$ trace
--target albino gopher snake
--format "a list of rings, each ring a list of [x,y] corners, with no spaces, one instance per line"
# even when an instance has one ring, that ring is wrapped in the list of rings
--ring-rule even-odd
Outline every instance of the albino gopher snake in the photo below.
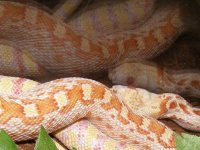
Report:
[[[138,115],[138,114],[149,115],[155,118],[168,117],[173,119],[186,128],[198,131],[200,130],[199,123],[200,113],[199,109],[191,108],[179,95],[169,94],[157,95],[141,89],[132,89],[120,86],[114,86],[112,90],[99,83],[91,80],[80,78],[72,78],[60,79],[41,84],[30,80],[19,78],[14,78],[1,76],[0,81],[0,89],[4,89],[4,92],[1,92],[1,104],[0,127],[6,130],[11,135],[13,139],[17,141],[35,138],[38,134],[38,131],[41,124],[46,128],[48,132],[54,132],[82,118],[88,119],[88,120],[106,135],[99,133],[94,135],[102,135],[99,139],[106,138],[112,143],[111,147],[118,149],[121,147],[133,149],[133,144],[139,145],[139,150],[141,147],[148,149],[175,149],[175,143],[172,131],[164,125],[160,123],[155,119]],[[76,134],[73,134],[73,128],[78,130],[77,136],[90,131],[79,130],[90,127],[91,131],[95,130],[93,125],[86,121],[81,121],[83,122],[74,124],[54,135],[61,140],[65,136],[63,143],[65,143],[69,148],[76,145],[78,149],[95,149],[95,145],[91,145],[90,140],[83,137],[75,138]],[[131,145],[121,145],[105,136],[108,135],[112,138],[119,141],[130,144]],[[128,105],[134,109],[136,113],[133,113],[126,105]],[[80,139],[85,139],[86,144],[80,144]],[[106,144],[105,140],[101,140],[100,144]],[[139,106],[145,110],[141,113],[141,109],[137,109]],[[101,149],[105,149],[105,145],[101,145]],[[123,98],[126,104],[125,106],[121,99]],[[135,101],[130,100],[135,99]],[[93,139],[98,139],[97,137]]]
[[[166,49],[181,33],[189,28],[188,23],[192,22],[190,21],[185,22],[183,19],[182,6],[178,2],[171,3],[158,9],[153,16],[149,18],[146,22],[135,30],[131,30],[127,32],[120,33],[117,35],[111,35],[105,38],[105,40],[94,40],[86,38],[76,32],[68,25],[62,21],[55,18],[44,11],[33,7],[17,3],[0,1],[0,6],[0,44],[0,53],[2,66],[0,71],[5,75],[13,75],[36,78],[46,77],[47,75],[62,76],[85,76],[95,72],[105,70],[122,61],[127,60],[131,60],[137,58],[150,58],[160,53]],[[6,48],[10,46],[11,48]]]
[[[94,71],[99,71],[105,69],[123,59],[139,56],[142,58],[150,57],[158,53],[157,49],[161,49],[164,46],[168,45],[182,32],[186,29],[179,14],[180,10],[178,5],[159,10],[163,17],[157,20],[157,14],[136,32],[132,31],[116,37],[108,36],[108,42],[91,40],[83,37],[71,30],[69,26],[57,20],[43,11],[38,9],[20,4],[9,2],[0,2],[0,18],[1,44],[13,47],[10,51],[14,53],[18,61],[12,61],[20,66],[22,75],[35,77],[43,76],[49,73],[61,75],[61,74],[74,75],[83,75],[88,74]],[[36,137],[41,124],[44,125],[48,132],[52,132],[70,124],[81,118],[86,118],[99,128],[100,130],[114,139],[130,144],[140,144],[149,149],[175,149],[175,142],[171,130],[162,124],[151,118],[141,116],[133,112],[123,104],[122,100],[118,99],[114,92],[100,83],[91,80],[80,78],[71,78],[67,79],[61,79],[38,85],[30,90],[22,93],[16,96],[1,95],[0,116],[0,127],[4,129],[17,141],[29,139]],[[7,65],[11,62],[6,60],[3,67],[3,72],[7,73]],[[26,64],[26,60],[32,60],[32,64],[37,71],[31,69],[30,64]],[[157,35],[161,32],[165,33],[161,39]],[[157,24],[151,28],[145,28],[154,24],[156,20]],[[199,115],[199,111],[195,109],[194,113]],[[8,55],[2,49],[2,55]],[[145,40],[145,44],[141,42]]]
[[[122,85],[126,85],[147,89],[152,92],[159,93],[167,92],[170,93],[174,93],[186,96],[200,97],[200,72],[191,70],[174,71],[174,73],[170,72],[170,70],[163,68],[162,68],[158,65],[151,63],[139,63],[134,62],[130,63],[125,63],[116,67],[109,72],[109,77],[112,81],[113,83]]]

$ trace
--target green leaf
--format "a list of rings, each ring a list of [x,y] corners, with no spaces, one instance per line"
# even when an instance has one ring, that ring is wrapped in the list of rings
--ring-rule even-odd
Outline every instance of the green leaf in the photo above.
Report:
[[[73,146],[71,150],[78,150],[75,148]]]
[[[200,150],[200,137],[197,136],[184,133],[183,133],[180,135],[176,133],[174,135],[176,140],[177,150]]]
[[[58,150],[58,149],[51,138],[50,137],[46,131],[43,126],[40,128],[40,131],[38,139],[37,138],[36,144],[34,149],[37,150]]]
[[[17,146],[7,133],[3,130],[0,130],[0,150],[18,150]]]

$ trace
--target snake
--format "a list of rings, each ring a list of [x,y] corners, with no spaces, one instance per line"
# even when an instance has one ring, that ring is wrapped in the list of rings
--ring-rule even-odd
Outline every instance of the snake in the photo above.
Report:
[[[141,59],[150,58],[160,53],[172,43],[180,34],[189,29],[188,23],[192,21],[185,21],[182,16],[183,15],[182,6],[179,2],[174,1],[157,9],[151,17],[135,30],[129,30],[126,32],[113,34],[108,36],[104,39],[91,39],[83,36],[71,28],[71,26],[61,20],[42,10],[35,7],[13,2],[0,1],[0,27],[1,35],[0,46],[1,50],[0,52],[2,68],[1,69],[2,74],[15,76],[17,72],[19,76],[34,78],[44,78],[47,76],[56,76],[56,78],[70,76],[87,76],[104,71],[122,61],[136,59]]]
[[[145,62],[131,62],[129,63],[125,63],[114,68],[109,70],[109,79],[115,84],[127,85],[147,89],[153,92],[158,93],[168,92],[171,93],[175,93],[186,96],[193,97],[200,97],[200,74],[199,70],[184,70],[174,71],[164,68],[163,68],[157,64],[153,63]]]
[[[55,16],[61,19],[65,20],[69,18],[72,14],[79,6],[81,4],[82,0],[64,0],[66,1],[62,1],[54,7],[52,11],[54,16]]]
[[[109,35],[120,31],[132,30],[136,28],[143,23],[152,15],[155,6],[155,1],[153,0],[152,1],[142,0],[138,1],[138,0],[125,0],[105,1],[107,0],[99,1],[95,1],[91,4],[87,4],[89,5],[82,8],[82,9],[74,13],[70,18],[68,17],[71,11],[70,10],[70,9],[72,5],[75,10],[76,6],[78,6],[73,3],[80,3],[80,0],[78,2],[76,1],[65,1],[65,3],[59,8],[55,7],[58,9],[52,14],[57,17],[62,16],[61,19],[63,18],[67,24],[69,24],[72,29],[75,30],[86,37],[95,38],[99,38],[103,36]],[[73,4],[69,5],[69,2]],[[59,11],[59,16],[58,14]]]
[[[106,5],[104,1],[97,2],[95,1],[93,5],[89,7],[87,11],[83,12],[77,17],[75,17],[70,20],[66,21],[72,28],[76,30],[83,35],[89,37],[100,37],[99,34],[105,36],[118,31],[123,31],[127,28],[128,29],[137,29],[137,24],[141,25],[141,23],[147,20],[143,18],[147,18],[152,14],[152,10],[155,9],[155,1],[140,1],[128,0],[126,1],[110,1],[106,3]],[[172,74],[167,72],[163,69],[158,66],[154,68],[153,66],[141,64],[137,63],[126,64],[119,66],[114,69],[109,73],[110,79],[114,82],[112,83],[127,85],[134,85],[135,87],[139,87],[144,88],[157,93],[157,92],[161,93],[166,92],[175,93],[183,95],[190,96],[199,97],[199,91],[200,87],[199,82],[199,72],[191,70],[183,71],[177,71]],[[63,12],[62,16],[65,16],[64,11],[68,17],[70,13],[67,10],[69,9],[64,10],[64,7],[70,6],[72,5],[67,5],[70,1],[66,1],[66,5],[65,4],[61,7],[59,11]],[[138,14],[136,18],[134,14]],[[141,13],[139,16],[139,11]],[[105,15],[107,17],[105,20]],[[129,16],[134,18],[127,17]]]
[[[23,78],[16,77],[0,76],[0,92],[1,102],[0,127],[6,130],[15,141],[20,141],[35,138],[38,134],[41,123],[45,128],[69,148],[75,147],[79,150],[84,149],[103,149],[107,150],[112,149],[123,149],[127,150],[134,149],[175,149],[175,143],[172,130],[167,127],[155,119],[162,118],[170,118],[185,128],[191,130],[200,131],[200,110],[191,106],[188,102],[178,95],[169,93],[159,94],[155,94],[139,88],[132,88],[124,86],[115,86],[109,88],[96,81],[82,78],[67,78],[54,80],[46,83],[39,83],[35,81]],[[79,121],[84,115],[85,117]]]
[[[29,76],[33,77],[52,74],[57,76],[64,75],[84,75],[104,70],[117,63],[119,59],[131,58],[137,56],[143,58],[149,57],[155,54],[158,54],[157,49],[167,45],[173,41],[165,39],[175,39],[184,31],[186,27],[181,18],[179,5],[171,5],[165,9],[159,9],[157,15],[153,15],[142,27],[136,31],[131,31],[118,35],[108,37],[105,41],[88,39],[71,29],[69,25],[45,12],[34,7],[12,2],[4,2],[0,1],[0,17],[1,45],[4,49],[0,53],[4,56],[2,61],[4,66],[2,71],[6,74],[19,73],[23,76]],[[40,125],[43,125],[47,130],[50,133],[63,128],[83,118],[88,120],[99,129],[103,133],[116,140],[129,144],[143,145],[147,149],[175,149],[175,141],[172,130],[156,120],[152,118],[145,117],[133,112],[116,96],[112,90],[96,81],[80,78],[66,78],[52,81],[38,85],[34,88],[22,93],[17,96],[9,96],[2,94],[0,102],[1,102],[0,126],[7,131],[15,141],[25,140],[35,138],[38,133]],[[158,41],[157,33],[164,32],[164,38]],[[18,70],[11,72],[6,71],[12,65]],[[143,43],[146,39],[152,42]],[[158,19],[158,14],[164,16]],[[195,114],[200,114],[195,109]],[[29,65],[23,62],[31,62]],[[35,66],[34,70],[29,66]],[[148,27],[154,24],[153,28]],[[9,49],[9,51],[4,50]]]

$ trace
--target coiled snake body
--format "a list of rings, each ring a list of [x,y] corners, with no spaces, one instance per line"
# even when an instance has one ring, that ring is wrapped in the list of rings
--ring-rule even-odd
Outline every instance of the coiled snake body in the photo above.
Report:
[[[16,71],[20,76],[29,77],[44,77],[48,75],[63,76],[85,76],[98,71],[104,70],[126,59],[131,60],[136,58],[140,59],[152,57],[162,52],[166,48],[184,31],[189,27],[183,22],[181,15],[181,7],[178,2],[173,4],[175,5],[164,6],[157,10],[157,11],[149,20],[136,30],[131,30],[128,32],[124,32],[117,35],[111,35],[105,38],[105,40],[100,39],[92,40],[80,35],[71,29],[69,25],[51,16],[45,12],[36,8],[12,2],[6,2],[0,1],[0,15],[1,49],[0,53],[2,57],[2,64],[1,71],[6,75],[16,75]]]
[[[1,97],[1,106],[0,127],[6,130],[15,141],[25,140],[36,137],[38,133],[40,125],[43,125],[49,133],[62,128],[82,118],[86,118],[106,134],[115,139],[129,143],[136,143],[145,142],[150,149],[167,149],[176,147],[172,132],[171,130],[162,124],[152,119],[143,117],[133,113],[117,98],[113,92],[103,85],[97,82],[91,80],[78,78],[65,79],[57,80],[39,85],[31,90],[22,94],[17,97]],[[149,127],[147,129],[146,122]]]
[[[54,18],[45,12],[33,7],[11,2],[4,2],[0,1],[0,26],[1,48],[11,47],[7,53],[5,50],[0,51],[5,57],[11,53],[16,54],[13,60],[17,59],[16,63],[20,66],[22,76],[40,77],[52,74],[59,76],[64,75],[87,75],[95,71],[100,71],[108,68],[119,62],[119,60],[132,59],[132,57],[148,58],[161,52],[163,46],[167,47],[180,33],[186,30],[186,27],[182,21],[180,14],[180,9],[179,5],[170,6],[163,9],[159,9],[157,15],[155,15],[145,24],[136,31],[124,32],[118,35],[106,37],[106,40],[91,40],[80,35],[74,31],[67,25],[61,21]],[[41,124],[45,127],[49,133],[61,130],[67,126],[81,119],[86,119],[89,121],[105,134],[114,139],[129,144],[136,144],[143,147],[143,149],[156,149],[171,150],[176,148],[172,130],[156,120],[152,118],[144,116],[130,110],[122,100],[116,95],[114,91],[96,81],[82,78],[64,78],[37,85],[29,90],[16,95],[6,95],[2,93],[0,99],[0,128],[5,129],[15,141],[25,140],[35,138],[38,134],[39,129]],[[5,60],[1,68],[4,73],[13,74],[7,68],[11,63],[9,60]],[[199,117],[199,110],[193,110],[189,113]],[[172,103],[171,108],[176,108],[176,104]],[[199,130],[198,125],[191,128]],[[32,71],[31,66],[32,64],[36,69]],[[26,61],[32,62],[27,66]],[[164,106],[161,111],[166,111]],[[149,25],[155,25],[150,28]],[[157,18],[158,15],[162,17]]]
[[[76,145],[80,149],[95,149],[88,139],[87,137],[93,137],[95,141],[99,138],[102,149],[106,149],[105,143],[106,145],[105,138],[113,144],[111,147],[117,149],[121,147],[128,148],[157,149],[175,149],[175,142],[172,130],[167,127],[153,118],[163,117],[164,118],[172,118],[183,126],[188,129],[199,131],[200,112],[199,109],[192,108],[186,101],[179,96],[174,94],[167,94],[159,95],[153,94],[141,89],[132,89],[120,86],[115,86],[111,89],[99,83],[92,80],[80,78],[70,78],[60,79],[41,84],[30,80],[19,78],[14,78],[1,76],[0,81],[0,89],[4,89],[4,92],[1,92],[1,101],[0,127],[6,130],[11,135],[14,140],[19,141],[35,138],[38,134],[39,127],[42,125],[46,128],[49,133],[57,131],[60,131],[55,135],[59,139],[65,139],[62,142],[66,144],[69,148]],[[65,129],[63,128],[82,118],[86,119],[90,122],[84,121],[78,122]],[[94,126],[95,126],[106,135],[96,134],[97,130]],[[81,132],[89,135],[75,138],[76,134],[81,136]],[[114,142],[113,139],[125,143],[121,145],[117,142]],[[74,134],[73,131],[75,128],[78,133]],[[107,135],[112,138],[112,140],[105,136]],[[80,144],[80,140],[84,140],[82,144]],[[101,135],[100,137],[95,137],[95,135]],[[150,116],[154,117],[152,118],[143,116]],[[62,128],[63,132],[58,130]],[[93,135],[89,134],[93,131]],[[135,143],[137,147],[133,147]],[[89,122],[93,124],[92,126]]]
[[[175,93],[180,94],[186,96],[200,97],[200,73],[199,71],[185,70],[179,71],[175,71],[175,73],[170,72],[169,69],[162,68],[158,65],[156,65],[152,63],[141,63],[133,62],[131,63],[124,63],[109,71],[109,77],[112,81],[112,82],[116,84],[133,86],[143,88],[156,93],[164,93],[162,92]]]

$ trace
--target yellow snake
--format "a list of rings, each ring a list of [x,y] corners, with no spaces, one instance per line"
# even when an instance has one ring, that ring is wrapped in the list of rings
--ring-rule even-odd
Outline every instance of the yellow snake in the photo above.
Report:
[[[171,118],[179,124],[184,127],[191,130],[200,131],[200,110],[196,108],[192,108],[184,99],[177,95],[173,94],[154,94],[142,89],[136,89],[120,86],[115,86],[110,89],[99,83],[91,80],[80,78],[72,78],[60,79],[41,84],[31,80],[13,77],[1,76],[0,81],[1,108],[0,127],[4,129],[11,135],[13,139],[17,141],[35,138],[37,136],[40,125],[44,125],[48,132],[54,132],[54,135],[69,148],[75,147],[78,149],[100,149],[104,150],[115,149],[164,149],[175,149],[175,142],[173,137],[173,133],[169,128],[152,118]],[[80,120],[82,118],[85,120]]]

